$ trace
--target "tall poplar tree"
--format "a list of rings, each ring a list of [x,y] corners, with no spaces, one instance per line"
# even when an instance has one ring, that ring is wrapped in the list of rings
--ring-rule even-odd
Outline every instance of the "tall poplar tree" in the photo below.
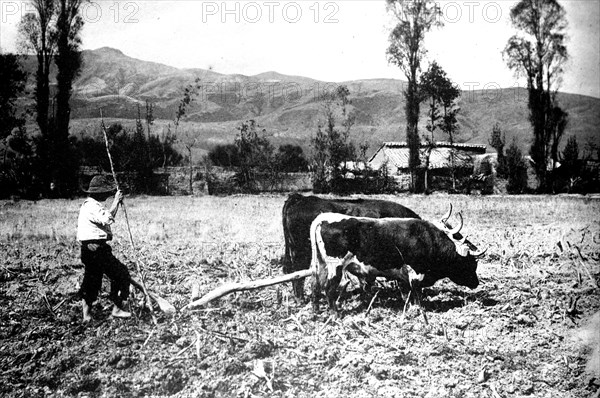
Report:
[[[568,57],[567,49],[565,44],[567,23],[565,9],[555,0],[521,0],[510,11],[511,22],[519,32],[510,38],[504,50],[504,56],[508,66],[518,74],[526,76],[528,91],[528,105],[530,112],[530,119],[533,129],[533,141],[530,151],[535,167],[541,190],[547,190],[552,186],[547,168],[549,157],[556,158],[558,145],[565,128],[567,115],[557,104],[556,95],[565,63]]]
[[[71,113],[70,102],[74,80],[79,75],[82,63],[80,31],[83,27],[84,22],[80,12],[84,0],[57,0],[56,30],[57,34],[55,61],[57,68],[57,80],[56,113],[54,127],[55,131],[52,151],[54,158],[61,159],[54,164],[52,179],[58,188],[61,196],[76,188],[76,176],[77,172],[69,142],[69,126]]]
[[[389,62],[398,66],[407,78],[407,87],[404,93],[406,101],[405,109],[406,121],[406,135],[409,148],[409,168],[411,172],[413,190],[415,189],[416,171],[420,164],[419,152],[420,140],[418,133],[418,124],[420,109],[420,98],[418,86],[418,75],[421,65],[421,61],[426,52],[424,45],[425,34],[436,26],[442,26],[441,17],[441,11],[434,1],[428,0],[386,0],[388,12],[393,15],[397,22],[389,37],[390,44],[387,50]]]
[[[431,142],[427,153],[425,169],[429,168],[429,157],[432,147],[435,146],[434,135],[435,128],[438,128],[448,136],[450,144],[454,143],[455,134],[458,129],[457,115],[460,109],[457,104],[457,100],[460,96],[461,92],[459,88],[448,78],[446,73],[437,62],[433,61],[427,71],[421,74],[419,88],[422,99],[429,99],[429,105],[427,130],[431,133]],[[450,153],[453,188],[456,189],[455,172],[455,162],[456,154],[452,147]],[[425,183],[427,188],[427,169],[426,171]]]
[[[26,14],[22,17],[18,29],[20,47],[27,53],[33,53],[37,61],[35,98],[36,108],[36,122],[43,138],[49,138],[49,114],[50,92],[50,70],[56,46],[55,13],[55,0],[34,0],[30,2],[34,10]]]

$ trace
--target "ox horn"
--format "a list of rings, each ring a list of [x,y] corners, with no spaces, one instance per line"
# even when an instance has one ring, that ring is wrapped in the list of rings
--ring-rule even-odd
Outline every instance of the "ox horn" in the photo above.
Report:
[[[448,234],[451,236],[455,235],[455,234],[459,233],[463,226],[463,220],[462,215],[459,211],[458,215],[459,219],[459,224],[455,227],[449,230]]]
[[[485,248],[485,249],[477,251],[475,251],[469,250],[469,254],[473,256],[474,257],[481,257],[486,253],[488,248]]]
[[[452,213],[452,205],[450,202],[449,207],[449,209],[446,214],[443,215],[441,219],[442,224],[445,224],[450,217]]]

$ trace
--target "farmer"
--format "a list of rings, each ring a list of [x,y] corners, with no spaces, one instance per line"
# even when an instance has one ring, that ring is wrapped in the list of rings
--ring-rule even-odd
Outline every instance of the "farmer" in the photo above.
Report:
[[[101,175],[93,177],[86,192],[88,196],[81,207],[78,219],[77,239],[81,244],[81,260],[85,267],[84,277],[79,293],[82,299],[83,317],[83,322],[89,322],[91,318],[91,307],[96,298],[101,287],[103,274],[107,275],[111,281],[111,287],[110,298],[114,304],[112,311],[112,317],[127,318],[132,314],[124,310],[123,306],[129,295],[130,276],[127,267],[116,258],[107,242],[113,238],[110,226],[113,222],[123,196],[121,191],[116,189],[111,179]],[[107,210],[103,204],[116,191],[111,207]]]

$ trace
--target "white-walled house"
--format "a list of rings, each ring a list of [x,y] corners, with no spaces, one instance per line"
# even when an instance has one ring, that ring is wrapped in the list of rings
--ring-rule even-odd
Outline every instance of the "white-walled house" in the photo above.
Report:
[[[474,157],[486,153],[486,145],[442,142],[437,142],[432,146],[424,142],[420,146],[421,169],[427,167],[427,173],[435,186],[437,181],[441,181],[448,178],[452,172],[452,165],[454,165],[454,171],[456,176],[465,176],[473,174]],[[407,142],[385,142],[380,147],[371,157],[368,163],[372,169],[379,170],[383,167],[387,167],[387,174],[395,179],[401,190],[410,182],[410,177],[408,164],[409,160],[409,148]]]

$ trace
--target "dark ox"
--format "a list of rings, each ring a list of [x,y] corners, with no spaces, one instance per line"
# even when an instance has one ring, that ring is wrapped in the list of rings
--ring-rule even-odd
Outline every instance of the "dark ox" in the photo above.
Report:
[[[283,271],[287,274],[310,268],[311,257],[310,234],[310,225],[319,214],[329,212],[355,216],[375,218],[393,217],[406,218],[420,218],[417,214],[407,207],[390,201],[367,199],[325,199],[314,196],[304,196],[295,193],[290,195],[283,206],[282,216],[285,245],[285,252],[283,266]],[[292,281],[294,294],[299,299],[304,298],[304,279]]]
[[[340,283],[346,271],[363,280],[372,280],[378,276],[399,280],[405,285],[419,292],[421,287],[431,286],[437,281],[447,277],[455,283],[474,289],[480,284],[476,273],[477,259],[482,253],[472,252],[465,243],[465,239],[458,241],[451,238],[462,226],[462,216],[461,225],[452,230],[446,229],[420,219],[395,218],[377,219],[349,216],[331,213],[326,213],[318,216],[311,225],[311,242],[313,275],[315,275],[314,298],[318,301],[318,292],[324,290],[331,311],[337,312],[337,299],[341,290]]]

